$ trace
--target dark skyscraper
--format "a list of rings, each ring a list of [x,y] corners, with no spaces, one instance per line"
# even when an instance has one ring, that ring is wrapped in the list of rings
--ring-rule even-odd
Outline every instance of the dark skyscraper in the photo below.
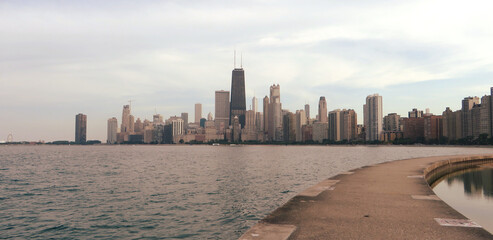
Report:
[[[245,92],[245,79],[244,72],[243,68],[235,68],[232,72],[231,94],[230,109],[229,124],[232,125],[234,117],[237,116],[242,128],[245,126],[246,101]]]
[[[75,142],[78,143],[84,143],[86,142],[86,138],[87,120],[87,116],[83,114],[79,113],[76,117],[75,136]]]

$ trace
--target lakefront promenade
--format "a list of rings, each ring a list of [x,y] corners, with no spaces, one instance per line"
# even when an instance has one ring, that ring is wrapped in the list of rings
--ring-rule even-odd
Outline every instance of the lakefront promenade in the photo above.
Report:
[[[345,172],[325,180],[303,191],[266,217],[241,236],[241,240],[254,239],[412,239],[493,239],[491,234],[449,206],[435,195],[429,184],[448,172],[470,167],[475,165],[493,162],[493,155],[480,155],[478,156],[447,156],[422,158],[394,161],[360,168]]]

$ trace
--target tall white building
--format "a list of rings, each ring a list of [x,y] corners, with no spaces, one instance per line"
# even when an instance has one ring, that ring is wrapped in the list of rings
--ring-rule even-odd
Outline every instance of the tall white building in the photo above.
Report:
[[[253,97],[252,100],[252,109],[254,112],[255,113],[259,112],[258,111],[258,99],[255,97]]]
[[[117,118],[113,117],[113,118],[108,119],[107,132],[107,143],[109,144],[113,144],[117,142],[117,137],[118,127]]]
[[[366,138],[367,141],[372,141],[379,140],[380,135],[383,131],[383,104],[382,97],[377,94],[367,96],[366,100],[366,104],[364,106],[364,123]]]
[[[196,103],[195,106],[195,123],[200,123],[200,119],[202,118],[202,104],[200,103]]]

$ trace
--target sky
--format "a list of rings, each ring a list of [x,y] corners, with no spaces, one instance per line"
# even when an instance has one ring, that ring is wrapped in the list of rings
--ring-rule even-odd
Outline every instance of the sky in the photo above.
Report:
[[[87,138],[106,141],[107,118],[117,117],[120,125],[123,105],[132,100],[132,113],[136,118],[151,119],[156,112],[167,118],[187,111],[193,120],[195,103],[203,103],[203,117],[214,111],[214,90],[230,90],[235,49],[237,53],[236,68],[240,65],[241,54],[246,81],[247,109],[251,104],[251,97],[256,96],[260,104],[272,84],[280,84],[282,108],[295,112],[309,102],[313,118],[316,114],[320,96],[326,96],[328,109],[355,109],[361,124],[366,96],[377,93],[383,96],[383,114],[395,112],[405,117],[412,108],[427,109],[438,116],[448,107],[459,110],[462,97],[488,95],[493,84],[493,21],[491,1],[428,0],[424,1],[357,0],[349,1],[314,0],[302,1],[276,0],[254,1],[91,1],[43,1],[1,0],[0,5],[0,140],[5,140],[10,132],[16,141],[36,141],[73,140],[75,132],[75,114],[87,114]]]

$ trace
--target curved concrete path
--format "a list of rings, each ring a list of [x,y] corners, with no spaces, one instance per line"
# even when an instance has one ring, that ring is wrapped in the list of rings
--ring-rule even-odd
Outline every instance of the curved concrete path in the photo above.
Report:
[[[244,234],[240,239],[390,239],[493,239],[492,235],[481,227],[474,227],[474,223],[469,222],[461,223],[470,227],[444,226],[438,223],[456,223],[467,218],[450,207],[436,196],[423,177],[423,170],[435,162],[452,158],[451,156],[444,156],[394,161],[361,168],[332,177],[304,191],[273,212]]]

